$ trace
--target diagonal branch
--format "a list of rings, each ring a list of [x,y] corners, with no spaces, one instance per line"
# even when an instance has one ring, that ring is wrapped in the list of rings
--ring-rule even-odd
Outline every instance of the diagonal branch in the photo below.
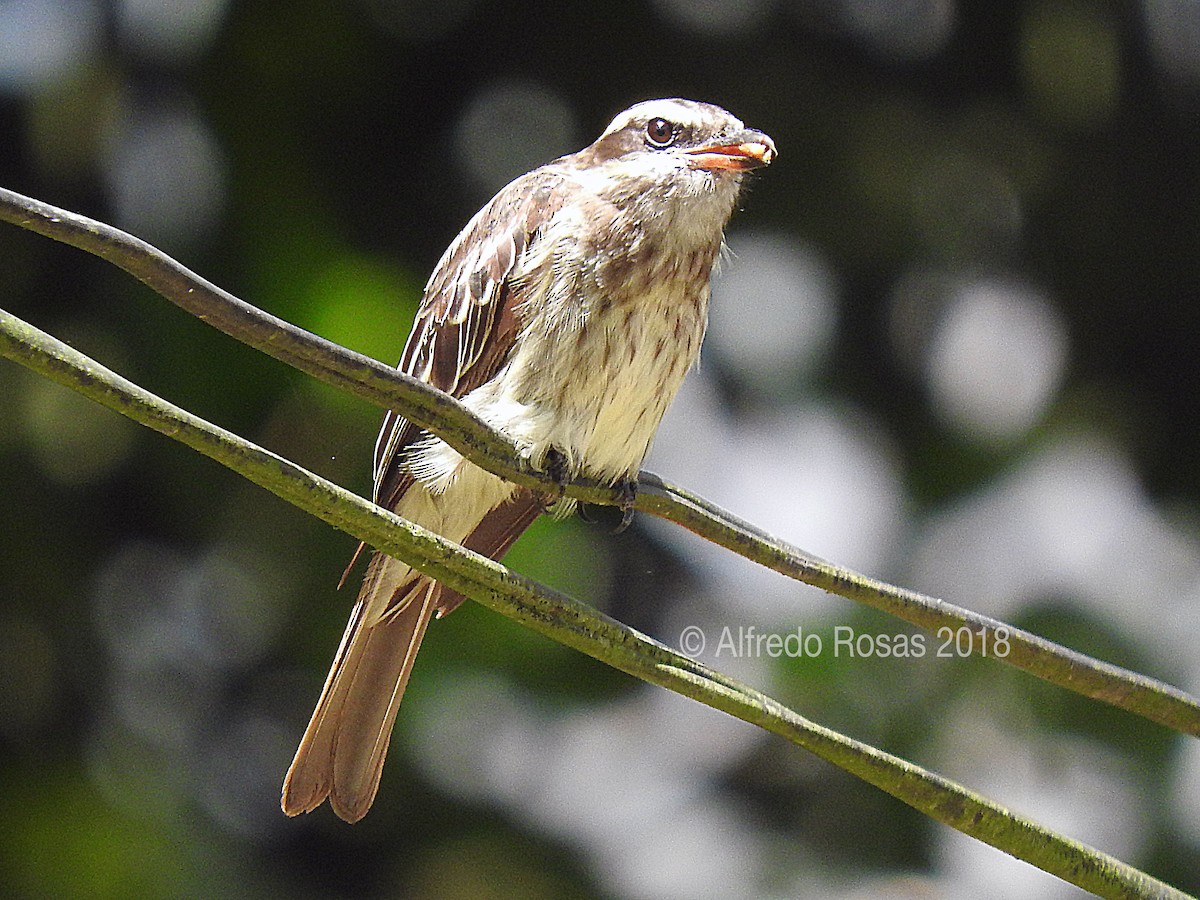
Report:
[[[126,271],[171,302],[220,331],[280,361],[385,409],[395,407],[413,423],[438,434],[469,460],[521,486],[558,490],[556,483],[521,459],[513,442],[493,429],[456,399],[392,367],[335,344],[257,308],[204,279],[147,242],[106,224],[0,187],[0,219],[85,251]],[[576,486],[570,493],[583,501],[617,506],[621,501],[616,491],[595,483]]]
[[[395,408],[413,422],[436,433],[467,458],[491,472],[523,486],[557,489],[557,485],[522,459],[512,441],[494,431],[458,401],[389,366],[336,345],[254,307],[206,281],[148,243],[111,226],[0,188],[0,219],[102,257],[138,278],[165,298],[236,339],[324,381],[382,407]],[[1200,701],[1169,685],[1080,654],[1038,636],[943,601],[883,583],[830,564],[773,537],[728,512],[649,473],[642,473],[636,508],[678,524],[727,549],[792,578],[884,611],[930,632],[968,628],[981,640],[972,642],[971,652],[996,658],[1065,689],[1110,704],[1183,733],[1200,737]],[[619,505],[624,498],[610,487],[583,478],[567,486],[566,494],[584,502]]]
[[[1104,898],[1188,898],[1185,894],[1109,856],[1023,818],[957,784],[913,764],[814,723],[762,693],[679,654],[648,637],[572,599],[506,569],[503,565],[464,549],[353,494],[268,451],[164,401],[7,312],[0,310],[0,354],[17,362],[206,455],[303,510],[400,559],[468,597],[552,639],[647,682],[667,688],[778,735],[891,794],[926,815]]]
[[[1075,693],[1113,705],[1185,734],[1200,736],[1200,700],[1168,684],[1082,654],[1020,628],[919,593],[885,583],[809,555],[702,499],[649,474],[643,473],[638,508],[670,520],[719,545],[785,575],[890,614],[933,633],[969,629],[974,639],[970,652],[997,659]]]

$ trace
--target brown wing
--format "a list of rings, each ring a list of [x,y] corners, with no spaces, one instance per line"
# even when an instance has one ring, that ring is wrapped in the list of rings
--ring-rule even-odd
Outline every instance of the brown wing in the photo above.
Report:
[[[508,358],[520,327],[518,312],[521,290],[510,278],[517,261],[536,236],[540,227],[562,206],[573,183],[551,169],[542,168],[513,181],[476,214],[444,254],[427,284],[399,369],[454,396],[460,398],[492,378]],[[402,451],[424,433],[394,411],[387,411],[376,443],[373,469],[375,502],[391,509],[413,481],[403,464]]]
[[[511,499],[490,511],[463,543],[466,548],[499,561],[526,529],[546,510],[547,502],[545,498],[527,489],[519,489]],[[453,611],[465,598],[443,586],[437,602],[437,613],[439,617]]]

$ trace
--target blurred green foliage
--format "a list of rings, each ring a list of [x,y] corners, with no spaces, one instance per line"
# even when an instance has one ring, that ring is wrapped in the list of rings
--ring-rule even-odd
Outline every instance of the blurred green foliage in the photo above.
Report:
[[[837,349],[812,392],[867,408],[893,435],[917,518],[1012,466],[1030,447],[978,445],[940,424],[910,364],[889,339],[889,300],[896,279],[910,269],[1017,269],[1051,288],[1072,336],[1070,399],[1051,416],[1084,418],[1124,440],[1155,497],[1169,498],[1195,526],[1199,490],[1200,183],[1197,82],[1164,68],[1133,5],[1094,1],[957,4],[948,39],[922,58],[904,58],[845,26],[841,4],[779,4],[723,36],[685,27],[660,2],[563,5],[230,0],[215,32],[192,53],[159,58],[109,20],[77,66],[53,79],[0,93],[0,184],[111,221],[115,138],[134,106],[181,105],[211,129],[224,179],[211,225],[147,238],[238,296],[337,342],[389,362],[398,358],[428,271],[486,194],[454,154],[455,124],[473,96],[495,82],[539,83],[577,111],[579,147],[632,100],[674,94],[716,101],[776,138],[781,158],[746,194],[744,219],[812,243],[837,266],[843,307]],[[354,544],[203,459],[5,364],[0,378],[0,848],[0,892],[12,897],[243,896],[584,897],[617,894],[567,836],[533,830],[513,813],[431,785],[407,738],[397,739],[377,809],[355,830],[321,814],[286,822],[271,804],[353,598],[333,590]],[[2,304],[157,393],[352,488],[366,492],[378,412],[236,345],[98,261],[10,228],[0,229]],[[776,666],[780,698],[817,719],[898,752],[926,753],[922,738],[976,685],[999,681],[1031,702],[1033,724],[1119,745],[1145,769],[1164,765],[1168,739],[1138,723],[971,660],[945,667],[825,658]],[[852,780],[768,743],[725,778],[751,817],[851,873],[925,870],[932,854],[920,818]],[[631,681],[470,605],[436,626],[414,677],[412,703],[461,672],[525,688],[546,714],[630,695]],[[513,567],[657,632],[667,590],[694,587],[685,565],[641,529],[613,539],[604,528],[576,521],[538,523],[509,556]],[[269,624],[234,655],[206,617],[211,560],[242,573],[229,605]],[[1052,608],[1023,623],[1115,662],[1141,663],[1136,647]],[[1200,888],[1200,850],[1159,822],[1149,864],[1184,887]],[[150,637],[127,643],[101,633],[94,597],[104,579],[160,591],[111,615]],[[113,566],[130,545],[150,547],[142,580],[121,581]],[[180,706],[144,705],[136,689],[175,680]],[[836,622],[893,633],[899,626],[850,609]],[[773,880],[790,886],[790,854],[774,854]]]

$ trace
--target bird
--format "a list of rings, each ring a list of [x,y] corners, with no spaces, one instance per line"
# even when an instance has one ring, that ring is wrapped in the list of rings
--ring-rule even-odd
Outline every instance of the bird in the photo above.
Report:
[[[643,101],[618,114],[594,143],[515,178],[476,213],[441,257],[426,286],[398,368],[455,397],[515,443],[524,459],[563,484],[582,474],[622,490],[627,525],[635,495],[637,474],[665,411],[697,358],[706,327],[711,278],[747,172],[769,164],[776,156],[774,140],[714,104],[676,98]],[[360,821],[374,802],[397,711],[428,625],[465,599],[400,561],[374,550],[320,698],[284,781],[281,806],[288,816],[312,811],[328,799],[336,815],[348,822]],[[545,511],[568,514],[573,502],[554,493],[516,486],[470,463],[443,441],[389,410],[374,448],[373,502],[483,555],[499,559],[528,526]]]

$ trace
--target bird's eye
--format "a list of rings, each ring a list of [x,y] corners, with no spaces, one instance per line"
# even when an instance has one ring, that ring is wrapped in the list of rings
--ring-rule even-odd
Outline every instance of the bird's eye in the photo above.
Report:
[[[646,139],[651,145],[661,148],[669,146],[674,140],[676,136],[676,125],[662,118],[656,118],[649,121],[646,128]]]

